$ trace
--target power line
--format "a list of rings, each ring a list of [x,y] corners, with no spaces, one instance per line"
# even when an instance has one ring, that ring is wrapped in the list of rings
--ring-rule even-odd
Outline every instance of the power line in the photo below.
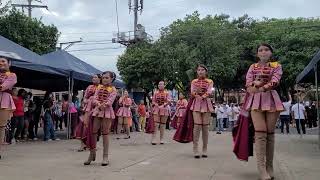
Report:
[[[113,31],[95,31],[89,32],[91,31],[87,32],[83,31],[85,32],[67,32],[62,34],[62,35],[65,34],[111,34],[116,32]]]
[[[89,51],[104,50],[113,50],[126,48],[127,47],[122,47],[112,48],[109,47],[105,48],[99,48],[85,49],[81,49],[71,50],[67,52],[74,52],[79,51],[77,52],[84,51]]]
[[[115,44],[111,42],[104,42],[98,43],[100,42],[96,43],[84,43],[74,44],[78,46],[78,45],[82,46],[83,44],[83,46],[90,45],[100,45],[111,44]]]
[[[103,34],[108,34],[117,33],[114,31],[90,31],[92,32],[88,31],[86,32],[84,31],[82,32],[61,32],[63,33],[59,36],[65,36],[72,37],[72,35],[71,36],[67,34],[77,34],[83,35],[88,34],[102,34],[100,35],[92,35],[95,36],[106,36]],[[148,27],[156,27],[154,28],[150,28],[152,29],[147,28],[148,31],[157,31],[161,29],[163,27],[149,26],[145,26]],[[76,37],[78,37],[77,35]]]
[[[107,42],[112,42],[112,40],[108,39],[102,39],[100,40],[94,40],[82,41],[82,43],[94,43]]]
[[[32,2],[33,0],[27,0],[28,2],[28,4],[10,4],[14,7],[21,7],[23,12],[24,12],[24,8],[27,8],[28,10],[28,17],[31,18],[32,14],[32,9],[35,8],[44,8],[48,10],[48,6],[44,5],[32,5]],[[41,0],[34,0],[35,1],[42,3]]]
[[[83,53],[79,54],[79,55],[88,56],[100,56],[98,57],[103,56],[107,56],[112,57],[121,56],[121,54],[116,54],[114,55],[110,54],[112,55],[108,54],[81,54]],[[75,51],[74,53],[76,53]]]

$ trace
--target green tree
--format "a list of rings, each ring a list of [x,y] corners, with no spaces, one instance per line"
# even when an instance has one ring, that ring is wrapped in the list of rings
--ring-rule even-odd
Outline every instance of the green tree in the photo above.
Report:
[[[221,82],[231,81],[235,75],[238,64],[237,57],[239,53],[235,39],[233,37],[237,35],[237,30],[233,24],[228,21],[229,15],[209,16],[201,19],[199,14],[196,12],[191,15],[187,15],[183,20],[177,20],[167,27],[162,29],[161,33],[161,37],[156,43],[162,48],[160,57],[164,63],[170,66],[166,74],[171,81],[183,86],[178,89],[186,90],[190,81],[186,72],[189,70],[195,72],[195,68],[197,64],[204,64],[208,66],[209,72],[209,77],[213,79],[222,88],[226,83]],[[192,78],[196,78],[194,74]]]
[[[271,19],[265,18],[262,20],[254,20],[246,15],[239,18],[233,22],[239,27],[241,31],[238,35],[238,43],[241,49],[242,53],[239,60],[242,62],[238,71],[238,75],[245,74],[249,64],[255,62],[256,46],[262,42],[266,42],[271,44],[275,50],[274,54],[282,65],[284,73],[282,79],[281,87],[282,93],[286,93],[288,89],[294,86],[296,77],[310,61],[315,52],[319,50],[320,44],[320,30],[319,32],[320,24],[320,19],[300,18],[278,19]],[[244,81],[243,75],[241,78],[237,78],[234,80]]]
[[[30,50],[39,54],[43,54],[51,52],[55,50],[56,45],[59,35],[58,29],[53,25],[48,26],[43,24],[40,20],[34,18],[30,18],[18,11],[14,9],[0,17],[0,35],[5,37],[13,41]]]
[[[134,49],[139,46],[139,51],[134,51],[134,56],[132,56],[132,51],[128,50],[120,59],[118,66],[122,76],[132,84],[150,89],[156,80],[163,79],[167,80],[169,88],[176,88],[183,91],[187,90],[191,79],[195,77],[194,70],[195,66],[200,63],[208,66],[209,70],[209,77],[213,79],[218,89],[222,95],[224,90],[243,88],[245,80],[246,73],[250,65],[256,61],[256,49],[257,45],[263,42],[270,43],[275,49],[275,55],[282,65],[284,72],[281,85],[282,92],[287,92],[288,88],[293,87],[295,83],[296,76],[302,71],[314,54],[320,48],[320,19],[295,18],[283,19],[270,19],[266,18],[258,20],[245,15],[235,19],[230,19],[229,15],[223,15],[207,16],[203,18],[196,12],[182,19],[178,19],[168,26],[161,29],[161,35],[159,39],[152,44],[145,45],[137,45]],[[139,73],[135,73],[136,69],[131,69],[131,71],[124,70],[124,62],[135,65],[137,62],[140,68]],[[148,75],[144,83],[136,82],[144,73]],[[151,62],[156,64],[150,68]],[[123,57],[130,57],[123,61]]]
[[[117,63],[117,67],[124,81],[127,84],[128,88],[139,88],[137,87],[143,88],[146,92],[150,92],[154,87],[156,83],[165,78],[161,69],[163,69],[162,64],[157,56],[156,50],[152,44],[146,42],[142,42],[127,48],[124,54],[120,56]]]

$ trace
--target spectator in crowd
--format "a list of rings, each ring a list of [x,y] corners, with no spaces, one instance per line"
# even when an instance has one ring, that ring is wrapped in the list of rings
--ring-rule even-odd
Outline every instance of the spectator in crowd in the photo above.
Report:
[[[62,132],[63,128],[63,123],[62,108],[62,104],[60,100],[59,101],[54,103],[53,112],[55,113],[53,113],[55,124],[55,130],[56,130],[60,129]]]
[[[313,127],[317,127],[317,115],[316,102],[313,102],[311,106],[311,111],[310,116],[312,116],[308,118],[312,119],[312,123]]]
[[[143,100],[141,100],[139,105],[138,107],[139,123],[140,127],[139,130],[143,132],[145,132],[146,116],[146,107]]]
[[[67,123],[68,119],[68,110],[69,106],[68,103],[69,105],[68,98],[69,100],[69,96],[68,94],[64,94],[63,96],[62,109],[62,113],[63,119],[65,126],[66,129],[68,126],[68,121]]]
[[[292,113],[292,117],[293,117],[295,121],[298,134],[299,134],[301,135],[300,124],[302,129],[303,134],[306,134],[305,124],[305,120],[307,117],[306,110],[305,112],[305,107],[302,103],[296,102],[292,107],[291,111]]]
[[[76,97],[77,93],[76,91],[76,95],[75,93],[72,98],[73,98],[71,103],[69,103],[68,108],[69,111],[71,115],[71,130],[70,135],[71,139],[74,139],[76,135],[75,135],[77,124],[78,126],[79,119],[78,112],[78,108],[80,111],[80,102],[78,97]]]
[[[306,126],[310,128],[312,128],[312,121],[311,117],[312,119],[311,110],[311,106],[309,101],[306,101],[305,104],[305,108],[307,116],[307,118],[305,120]]]
[[[292,99],[290,93],[289,94],[289,100],[285,97],[284,96],[282,100],[284,108],[286,108],[284,109],[286,110],[280,113],[281,129],[281,133],[284,133],[284,127],[286,124],[286,131],[288,135],[290,132],[289,128],[290,118],[290,112],[292,101]]]
[[[212,104],[213,104],[214,112],[211,113],[212,121],[210,124],[210,130],[213,131],[214,131],[217,126],[217,117],[216,113],[217,105],[216,106],[215,101],[214,103],[212,98],[211,100]]]
[[[223,112],[222,116],[223,120],[223,125],[224,131],[227,127],[228,129],[229,123],[229,119],[230,111],[229,106],[225,103],[227,102],[223,102],[222,109],[223,107]]]
[[[237,120],[240,113],[240,109],[238,105],[236,104],[232,104],[231,107],[231,111],[230,124],[230,128],[232,129],[236,123]]]
[[[59,140],[59,139],[55,137],[54,127],[52,115],[52,111],[54,102],[52,93],[47,91],[44,97],[42,115],[43,120],[44,136],[44,141],[55,140]]]
[[[133,101],[132,105],[130,109],[131,109],[132,117],[132,127],[130,129],[131,132],[133,132],[133,126],[135,130],[135,131],[140,132],[139,128],[139,124],[137,114],[138,116],[137,108],[137,104]]]
[[[39,139],[38,138],[38,130],[39,126],[40,118],[42,107],[42,102],[40,98],[38,97],[34,97],[35,110],[34,115],[34,130],[35,140]]]
[[[27,94],[27,98],[25,102],[28,106],[27,105],[27,110],[25,114],[25,119],[27,120],[28,128],[28,138],[32,140],[37,140],[34,133],[35,122],[34,118],[35,114],[36,106],[32,100],[32,96],[33,96],[31,92],[30,92],[28,93]]]
[[[223,120],[224,108],[219,104],[217,104],[217,108],[216,106],[215,111],[217,118],[218,129],[217,134],[221,134],[223,131]]]
[[[15,139],[18,141],[23,139],[23,135],[24,121],[24,100],[25,94],[26,94],[24,89],[19,89],[18,92],[17,96],[13,96],[13,100],[15,104],[16,108],[16,109],[13,114],[13,124],[17,124],[16,125]]]

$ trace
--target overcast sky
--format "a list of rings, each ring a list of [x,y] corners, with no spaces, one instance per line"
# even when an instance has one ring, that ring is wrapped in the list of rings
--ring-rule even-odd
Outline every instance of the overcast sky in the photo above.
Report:
[[[117,72],[116,66],[117,56],[123,53],[124,48],[117,44],[113,44],[110,42],[117,29],[115,4],[115,0],[42,0],[43,4],[49,6],[49,10],[33,9],[33,17],[41,18],[45,24],[54,24],[61,33],[59,42],[78,40],[82,38],[85,43],[75,45],[68,49],[70,53],[101,70],[112,70]],[[228,14],[232,17],[237,17],[246,14],[254,18],[271,17],[279,18],[296,17],[315,17],[320,16],[318,9],[320,6],[320,0],[144,0],[144,8],[142,13],[139,17],[139,22],[146,27],[146,31],[154,37],[158,37],[160,28],[168,25],[175,20],[193,12],[197,10],[203,16],[210,14],[212,15],[221,13]],[[129,14],[128,5],[128,0],[118,0],[119,23],[120,31],[133,31],[133,13]],[[21,3],[26,4],[28,0],[11,0],[15,3]],[[99,48],[104,50],[91,50]],[[41,4],[34,1],[33,4]]]

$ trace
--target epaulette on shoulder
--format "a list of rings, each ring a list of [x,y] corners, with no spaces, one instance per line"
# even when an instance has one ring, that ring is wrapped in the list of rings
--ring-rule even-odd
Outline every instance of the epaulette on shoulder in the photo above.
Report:
[[[271,62],[270,61],[269,66],[273,68],[278,68],[276,67],[280,66],[280,63],[276,61],[277,62]]]

